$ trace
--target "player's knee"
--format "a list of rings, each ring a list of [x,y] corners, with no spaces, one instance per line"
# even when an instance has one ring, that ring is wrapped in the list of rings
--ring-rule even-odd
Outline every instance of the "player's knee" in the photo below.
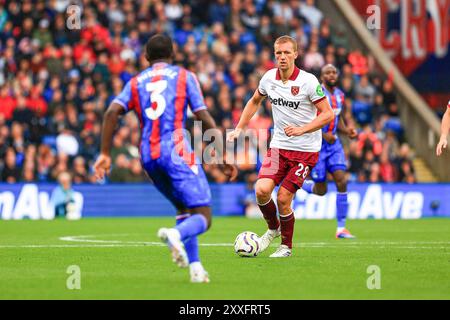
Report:
[[[264,202],[264,203],[270,200],[272,192],[271,187],[263,183],[259,182],[257,182],[255,187],[255,191],[257,199],[259,203]]]
[[[207,230],[209,230],[210,229],[212,225],[212,221],[211,217],[207,217],[206,221],[207,219]]]
[[[201,207],[192,209],[189,210],[191,214],[198,214],[203,216],[206,222],[207,228],[207,230],[211,228],[212,222],[212,215],[211,208],[209,207]]]
[[[338,192],[344,193],[342,192],[347,192],[347,182],[345,178],[340,179],[336,180],[336,185]]]
[[[211,215],[206,214],[206,215],[202,213],[202,214],[206,221],[207,230],[209,230],[211,228],[212,224],[212,219]]]
[[[323,186],[315,185],[315,190],[314,190],[315,192],[314,193],[319,196],[323,196],[327,193],[328,189],[327,191],[327,186]]]

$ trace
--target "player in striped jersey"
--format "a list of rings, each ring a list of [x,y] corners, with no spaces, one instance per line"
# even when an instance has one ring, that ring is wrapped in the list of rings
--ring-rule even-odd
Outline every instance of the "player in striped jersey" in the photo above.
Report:
[[[443,151],[443,149],[446,149],[448,144],[447,137],[449,133],[450,129],[450,102],[449,100],[447,107],[447,109],[443,117],[441,127],[441,135],[440,140],[437,146],[436,151],[437,156],[441,155]]]
[[[341,143],[337,135],[337,129],[352,138],[357,138],[357,131],[351,126],[346,126],[343,118],[345,94],[337,87],[338,77],[338,71],[336,67],[332,65],[327,65],[323,67],[321,74],[321,79],[324,92],[335,114],[335,119],[329,124],[322,129],[322,148],[320,152],[318,163],[314,168],[311,173],[312,180],[305,181],[302,188],[307,192],[316,194],[321,196],[326,194],[327,190],[327,172],[331,173],[336,184],[338,193],[336,199],[337,215],[337,227],[336,238],[355,238],[345,227],[348,208],[347,189],[346,173],[347,167],[344,151]]]
[[[197,236],[207,231],[211,223],[211,192],[204,172],[182,131],[187,114],[188,105],[197,118],[202,121],[204,130],[217,128],[214,121],[207,110],[199,84],[194,74],[183,68],[171,64],[173,53],[172,39],[163,35],[156,35],[150,38],[146,46],[146,57],[151,66],[131,79],[125,86],[122,91],[112,102],[105,114],[103,124],[101,153],[94,166],[97,178],[101,179],[108,173],[111,166],[110,150],[112,137],[120,115],[130,111],[134,111],[140,121],[141,135],[140,152],[141,164],[157,188],[177,209],[177,225],[173,228],[161,228],[157,234],[168,246],[172,254],[173,261],[180,267],[190,267],[191,282],[209,282],[209,277],[202,265],[199,257]],[[223,165],[223,171],[233,179],[237,176],[237,169],[230,165]]]

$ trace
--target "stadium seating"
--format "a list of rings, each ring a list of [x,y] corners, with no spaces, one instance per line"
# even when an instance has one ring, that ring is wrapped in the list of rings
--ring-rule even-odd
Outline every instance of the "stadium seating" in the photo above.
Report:
[[[382,129],[390,129],[400,135],[402,126],[386,112],[373,118],[370,104],[356,100],[354,89],[361,76],[367,74],[370,79],[386,79],[371,69],[368,59],[358,49],[352,50],[342,36],[344,30],[331,27],[329,22],[319,10],[300,1],[290,6],[283,6],[281,1],[254,1],[254,8],[249,9],[240,1],[222,2],[152,1],[135,1],[111,2],[99,6],[100,0],[85,0],[81,18],[81,29],[74,27],[69,32],[66,28],[66,8],[55,2],[44,2],[35,8],[26,1],[10,0],[0,7],[1,20],[0,27],[0,161],[1,180],[10,182],[29,181],[54,181],[60,171],[67,169],[77,176],[76,182],[95,182],[91,169],[99,150],[102,113],[131,76],[147,65],[143,56],[143,47],[148,37],[158,32],[165,32],[174,37],[176,45],[175,62],[197,73],[203,89],[207,106],[222,130],[230,129],[239,117],[244,104],[253,93],[262,74],[274,65],[270,59],[273,41],[284,33],[297,38],[300,48],[299,67],[305,68],[303,56],[313,47],[319,50],[313,54],[323,63],[335,63],[341,71],[341,80],[351,84],[344,89],[356,120],[360,126],[370,124],[382,139]],[[120,130],[114,140],[113,155],[121,162],[113,164],[124,174],[112,176],[135,182],[147,180],[140,169],[132,169],[139,139],[139,128],[135,118],[130,115],[124,119],[125,128]],[[86,170],[76,171],[73,164],[75,156],[58,156],[55,146],[57,138],[62,134],[71,135],[77,138],[80,147],[78,152],[85,160]],[[385,106],[392,103],[392,94],[383,91],[383,83],[373,83],[377,93],[383,96]],[[209,179],[218,183],[224,181],[222,174],[210,166],[205,168]],[[271,122],[270,106],[266,101],[259,116],[262,120]],[[15,166],[5,163],[6,154],[17,156]],[[314,65],[308,70],[317,74],[321,67]],[[240,175],[240,182],[245,181],[251,172]],[[21,128],[13,131],[13,124]]]

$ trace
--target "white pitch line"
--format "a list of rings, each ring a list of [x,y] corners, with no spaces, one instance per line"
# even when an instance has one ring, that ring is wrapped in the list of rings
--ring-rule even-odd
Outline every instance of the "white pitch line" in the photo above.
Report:
[[[87,239],[92,238],[109,236],[128,236],[131,234],[105,234],[103,235],[88,235],[70,236],[60,237],[59,240],[73,242],[103,243],[120,244],[128,243],[133,244],[156,245],[165,245],[158,242],[130,241],[112,240],[103,240]],[[363,246],[365,247],[370,246],[403,245],[425,245],[429,244],[434,245],[449,245],[450,249],[450,241],[380,241],[373,241],[351,242],[356,240],[351,240],[347,242],[346,241],[345,246]],[[333,242],[305,242],[295,244],[298,246],[335,246],[339,247],[344,245],[335,243],[340,240],[337,240]],[[231,246],[234,244],[228,243],[218,243],[214,244],[199,244],[205,246]]]
[[[75,244],[71,245],[67,244],[67,245],[62,244],[56,245],[52,244],[46,245],[32,245],[28,244],[22,245],[0,245],[0,249],[17,248],[29,248],[33,249],[38,248],[113,248],[136,247],[141,247],[152,246],[156,247],[165,246],[165,244],[148,242],[141,243],[122,243],[100,244],[91,244],[79,245]],[[364,249],[435,249],[450,249],[449,247],[445,246],[361,246],[339,245],[323,245],[307,244],[304,243],[300,244],[294,244],[294,247],[303,248],[319,249],[330,248],[341,248]],[[211,247],[231,247],[234,246],[230,243],[219,243],[211,244],[205,243],[207,244],[200,244],[200,246]],[[270,247],[277,247],[277,245],[273,245]]]
[[[102,244],[94,245],[96,244],[78,245],[47,245],[30,245],[26,244],[28,245],[0,245],[0,249],[3,248],[87,248],[94,247],[92,248],[103,247],[143,247],[143,245],[129,244]]]
[[[131,234],[104,234],[102,235],[88,235],[68,236],[60,237],[59,240],[69,242],[86,243],[84,244],[46,244],[38,245],[34,244],[14,245],[0,245],[0,248],[103,248],[126,247],[162,246],[166,245],[160,242],[130,241],[92,239],[100,236],[105,237],[105,236],[112,237],[128,236]],[[348,242],[339,244],[335,242],[306,242],[293,244],[295,247],[306,248],[345,248],[362,249],[373,248],[382,249],[386,248],[407,249],[450,249],[450,242],[446,241],[407,241],[403,242],[383,241],[365,241],[361,242]],[[233,243],[201,243],[198,245],[206,247],[232,247]],[[276,245],[271,246],[276,248]]]
[[[72,236],[60,237],[59,240],[63,241],[74,242],[95,243],[118,244],[128,244],[148,246],[166,246],[166,244],[159,242],[136,241],[131,241],[109,240],[102,240],[84,239],[87,238],[97,237],[99,235],[82,235],[80,236]],[[213,244],[199,244],[202,246],[231,246],[234,244],[228,243],[217,243]],[[103,236],[118,236],[116,235],[100,235]]]

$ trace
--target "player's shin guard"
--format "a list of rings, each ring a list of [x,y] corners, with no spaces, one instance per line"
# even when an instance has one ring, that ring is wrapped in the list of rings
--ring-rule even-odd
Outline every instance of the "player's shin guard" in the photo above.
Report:
[[[345,228],[348,209],[348,198],[347,193],[337,193],[336,203],[337,209],[337,224],[338,228]]]
[[[305,180],[302,186],[302,189],[308,193],[310,194],[314,193],[314,188],[315,182],[312,180]]]
[[[197,236],[192,236],[183,241],[183,242],[188,258],[190,264],[201,261],[200,260],[199,255],[198,240]],[[178,225],[185,221],[186,219],[190,217],[190,214],[185,214],[177,216],[176,225]]]
[[[208,227],[208,223],[206,218],[201,214],[194,214],[186,219],[174,228],[179,231],[181,241],[185,241],[187,239],[201,234],[205,232]]]
[[[277,216],[277,208],[272,198],[268,203],[264,204],[259,204],[258,202],[258,205],[267,223],[269,229],[272,230],[276,230],[280,227],[280,223]]]
[[[281,233],[282,240],[281,244],[288,246],[291,250],[292,248],[292,242],[294,230],[295,218],[293,211],[292,213],[286,216],[284,216],[280,215]]]

